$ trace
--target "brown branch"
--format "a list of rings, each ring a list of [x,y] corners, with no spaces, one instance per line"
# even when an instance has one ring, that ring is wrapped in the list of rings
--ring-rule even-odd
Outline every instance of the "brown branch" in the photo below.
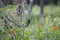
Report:
[[[19,24],[15,22],[17,21],[12,20],[7,17],[8,21],[9,21],[15,24],[16,25],[17,25]]]
[[[8,22],[9,21],[13,23],[18,26],[18,22],[17,24],[14,20],[9,19],[6,15],[5,17],[2,18]]]

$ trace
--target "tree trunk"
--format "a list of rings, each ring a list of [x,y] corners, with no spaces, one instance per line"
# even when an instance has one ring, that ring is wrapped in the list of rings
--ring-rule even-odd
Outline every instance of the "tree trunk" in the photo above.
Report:
[[[3,8],[4,6],[4,5],[2,1],[3,0],[0,0],[0,8]]]
[[[13,0],[13,4],[16,5],[17,5],[17,0]]]
[[[43,0],[40,0],[40,8],[41,6],[40,11],[41,9],[40,14],[43,15],[44,11],[44,4]]]
[[[32,12],[33,5],[33,1],[35,0],[30,0],[30,5],[29,12]]]
[[[43,18],[44,10],[44,4],[43,0],[40,0],[40,11],[41,9],[40,14],[39,20],[40,18],[40,24],[43,25],[44,23],[44,16]]]

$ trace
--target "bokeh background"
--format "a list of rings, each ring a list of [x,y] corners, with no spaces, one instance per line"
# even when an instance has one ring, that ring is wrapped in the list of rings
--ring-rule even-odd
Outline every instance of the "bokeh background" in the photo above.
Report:
[[[0,40],[60,40],[60,0],[0,0]]]

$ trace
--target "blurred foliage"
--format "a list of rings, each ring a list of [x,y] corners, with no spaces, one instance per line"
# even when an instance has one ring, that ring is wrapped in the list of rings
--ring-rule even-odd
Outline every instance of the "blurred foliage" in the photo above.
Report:
[[[41,25],[39,20],[40,16],[39,17],[40,13],[40,9],[39,6],[35,5],[33,8],[31,15],[31,20],[30,18],[31,22],[29,26],[30,27],[24,28],[26,29],[22,28],[18,28],[17,26],[12,28],[11,30],[11,28],[7,29],[6,29],[3,31],[1,31],[2,30],[2,26],[0,25],[0,36],[0,40],[13,40],[11,39],[16,40],[60,40],[60,7],[59,6],[49,5],[44,7],[44,23],[45,24]],[[2,9],[0,9],[1,10],[0,15],[3,16],[5,15],[5,11],[9,9],[14,10],[18,9],[16,8],[18,7],[13,5],[12,7],[12,5],[8,5],[8,6]],[[2,23],[2,19],[0,17],[0,24]],[[23,34],[23,29],[24,31],[24,37]]]

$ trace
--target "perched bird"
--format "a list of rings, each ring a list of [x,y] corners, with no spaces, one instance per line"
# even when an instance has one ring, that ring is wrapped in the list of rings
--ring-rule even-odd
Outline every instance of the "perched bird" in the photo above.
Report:
[[[29,26],[30,22],[30,20],[27,20],[26,24],[28,25],[25,26]]]

